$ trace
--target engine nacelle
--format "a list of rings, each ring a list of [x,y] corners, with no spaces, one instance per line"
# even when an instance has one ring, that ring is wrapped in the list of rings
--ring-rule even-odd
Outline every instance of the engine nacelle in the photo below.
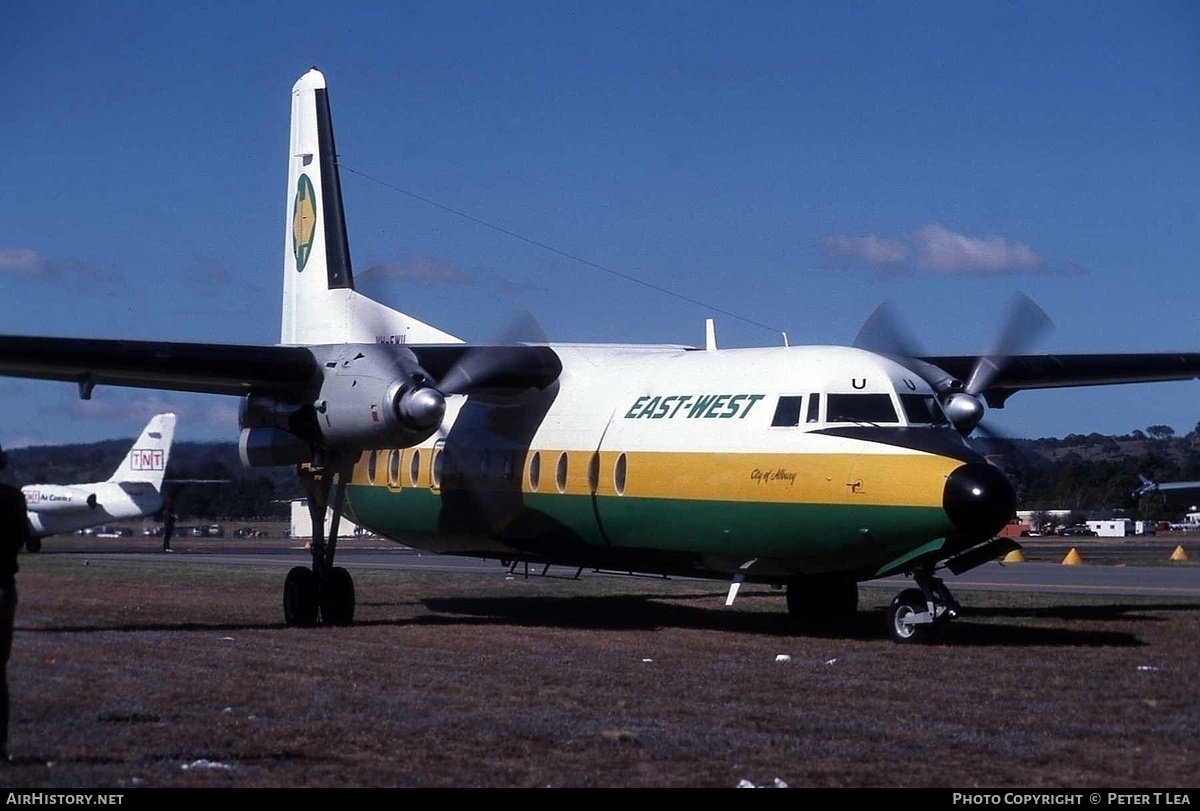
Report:
[[[287,431],[272,427],[259,428],[243,428],[239,438],[239,455],[244,466],[249,467],[287,466],[313,461],[313,444]]]
[[[307,403],[286,402],[252,395],[243,399],[238,417],[242,431],[238,449],[245,466],[289,465],[312,460],[318,449],[353,453],[374,448],[415,446],[438,430],[446,409],[445,398],[410,351],[396,345],[356,345],[313,347],[324,374],[317,399]]]
[[[97,497],[95,493],[77,487],[54,485],[39,485],[22,489],[28,511],[43,514],[78,512],[94,509],[97,505]]]

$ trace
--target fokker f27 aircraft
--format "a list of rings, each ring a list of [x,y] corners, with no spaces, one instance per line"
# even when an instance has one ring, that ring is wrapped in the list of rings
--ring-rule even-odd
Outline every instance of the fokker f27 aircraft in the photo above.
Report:
[[[432,552],[530,563],[727,581],[731,602],[741,582],[785,586],[788,613],[804,623],[855,615],[859,583],[906,572],[916,585],[899,592],[885,614],[888,633],[898,642],[927,640],[959,610],[938,572],[961,572],[1010,552],[1014,542],[994,538],[1014,514],[1016,497],[1007,476],[965,442],[985,411],[1024,389],[1192,379],[1200,372],[1200,354],[1021,355],[1014,352],[1020,322],[985,356],[921,356],[900,346],[789,346],[719,349],[715,346],[579,344],[473,345],[355,291],[325,77],[314,68],[296,81],[292,93],[281,338],[279,344],[256,346],[0,335],[0,375],[75,382],[86,399],[98,384],[238,395],[241,457],[247,466],[295,466],[312,496],[312,563],[289,571],[284,585],[283,612],[288,625],[351,623],[355,599],[352,576],[334,561],[340,515],[378,534]]]
[[[105,524],[112,521],[134,519],[153,515],[163,509],[163,483],[174,435],[176,414],[164,413],[152,417],[110,478],[106,481],[75,484],[29,484],[21,488],[26,502],[32,537],[26,545],[30,552],[39,552],[42,538]]]

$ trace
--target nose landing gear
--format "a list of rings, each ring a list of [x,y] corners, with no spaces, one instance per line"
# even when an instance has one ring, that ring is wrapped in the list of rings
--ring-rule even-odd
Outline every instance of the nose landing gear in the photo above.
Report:
[[[886,613],[886,627],[890,638],[897,643],[929,643],[935,640],[940,630],[959,613],[959,606],[940,577],[933,576],[932,567],[923,567],[912,574],[918,587],[903,590],[891,602]]]

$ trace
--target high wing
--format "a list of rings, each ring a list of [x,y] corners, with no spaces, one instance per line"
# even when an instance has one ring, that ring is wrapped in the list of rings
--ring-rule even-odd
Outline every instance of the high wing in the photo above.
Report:
[[[1022,390],[1190,380],[1200,378],[1200,353],[1166,353],[1062,354],[1017,355],[1005,357],[1003,364],[982,394],[990,407],[1000,408],[1011,395]],[[923,356],[920,360],[943,370],[959,380],[967,380],[980,359],[974,356]]]
[[[319,388],[319,368],[313,352],[302,347],[235,345],[21,336],[0,336],[0,375],[72,382],[80,386],[82,396],[87,398],[96,384],[230,395],[262,394],[267,395],[303,394]]]
[[[296,346],[271,346],[0,335],[0,375],[77,383],[86,399],[96,385],[105,385],[239,396],[251,395],[299,399],[315,397],[322,387],[322,368],[313,348]],[[462,387],[464,393],[544,387],[558,372],[557,360],[550,348],[534,346],[477,346],[451,343],[447,345],[412,345],[404,350],[413,354],[418,364],[440,381],[452,372],[461,376],[469,360],[472,371]]]

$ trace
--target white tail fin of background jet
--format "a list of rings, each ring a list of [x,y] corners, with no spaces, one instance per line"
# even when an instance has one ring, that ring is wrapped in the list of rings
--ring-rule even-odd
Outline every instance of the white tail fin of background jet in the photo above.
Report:
[[[175,413],[164,413],[155,416],[148,422],[137,440],[108,481],[116,483],[131,482],[149,482],[157,489],[161,489],[174,436],[176,417]]]
[[[336,344],[349,342],[428,343],[461,343],[460,339],[357,293],[354,286],[325,78],[315,67],[293,85],[289,163],[281,343],[291,345]]]

